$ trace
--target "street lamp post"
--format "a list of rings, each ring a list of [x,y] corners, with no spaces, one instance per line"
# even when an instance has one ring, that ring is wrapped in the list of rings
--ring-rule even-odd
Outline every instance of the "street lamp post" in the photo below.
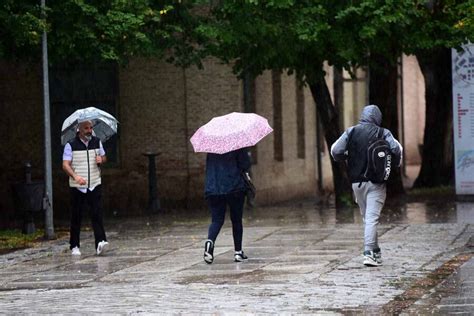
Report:
[[[44,112],[44,138],[45,160],[45,196],[44,200],[45,218],[45,237],[48,239],[54,239],[53,210],[53,202],[52,179],[52,169],[51,146],[50,108],[49,87],[48,62],[47,39],[46,29],[45,31],[44,29],[42,37],[42,57],[43,79],[43,90]],[[41,5],[43,17],[45,20],[45,0],[41,0]]]

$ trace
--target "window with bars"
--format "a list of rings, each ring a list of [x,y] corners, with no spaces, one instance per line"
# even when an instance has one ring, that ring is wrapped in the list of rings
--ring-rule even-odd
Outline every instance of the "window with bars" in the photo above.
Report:
[[[77,109],[93,106],[105,111],[117,117],[118,91],[118,70],[116,64],[82,65],[53,66],[50,70],[51,130],[53,163],[60,165],[62,158],[63,147],[60,141],[62,122]],[[106,142],[104,146],[108,160],[108,166],[118,164],[118,135],[115,135]]]

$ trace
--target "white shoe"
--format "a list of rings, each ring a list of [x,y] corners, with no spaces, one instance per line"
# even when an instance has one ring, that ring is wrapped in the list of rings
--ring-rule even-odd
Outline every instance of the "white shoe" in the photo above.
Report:
[[[214,245],[213,241],[208,239],[205,243],[204,257],[204,261],[208,264],[212,264],[212,263],[214,259],[213,253],[214,249]]]
[[[74,247],[71,251],[71,255],[76,256],[80,256],[81,254],[79,247],[75,246],[77,247]]]
[[[248,260],[248,258],[244,253],[243,251],[236,251],[234,255],[234,261],[237,262],[243,262],[247,260]]]
[[[102,254],[105,250],[105,248],[110,244],[106,241],[102,241],[98,243],[97,250],[97,255],[98,255]]]

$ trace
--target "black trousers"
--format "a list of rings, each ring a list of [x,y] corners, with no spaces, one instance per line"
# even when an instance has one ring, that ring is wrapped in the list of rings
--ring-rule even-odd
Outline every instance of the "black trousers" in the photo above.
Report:
[[[208,204],[211,211],[212,219],[208,232],[208,239],[212,240],[215,244],[218,235],[224,223],[227,205],[229,206],[231,219],[234,244],[235,251],[241,251],[242,247],[243,227],[242,223],[243,209],[245,198],[245,192],[243,191],[236,192],[222,195],[212,195],[207,198]]]
[[[101,184],[92,191],[87,190],[86,194],[81,192],[75,188],[70,188],[72,209],[70,231],[70,249],[76,247],[80,247],[80,235],[82,214],[87,204],[89,207],[89,213],[94,234],[95,240],[95,249],[97,249],[98,243],[101,241],[106,241],[105,231],[103,225],[103,217],[101,205],[102,189]]]

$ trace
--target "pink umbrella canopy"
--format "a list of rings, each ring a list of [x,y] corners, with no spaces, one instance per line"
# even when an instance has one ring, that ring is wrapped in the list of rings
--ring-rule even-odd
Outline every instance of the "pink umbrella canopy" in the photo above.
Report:
[[[201,152],[222,154],[246,147],[254,146],[256,144],[267,135],[273,131],[265,118],[254,113],[242,113],[234,112],[226,115],[213,118],[207,123],[199,128],[191,138],[190,140],[193,146],[195,152]]]

